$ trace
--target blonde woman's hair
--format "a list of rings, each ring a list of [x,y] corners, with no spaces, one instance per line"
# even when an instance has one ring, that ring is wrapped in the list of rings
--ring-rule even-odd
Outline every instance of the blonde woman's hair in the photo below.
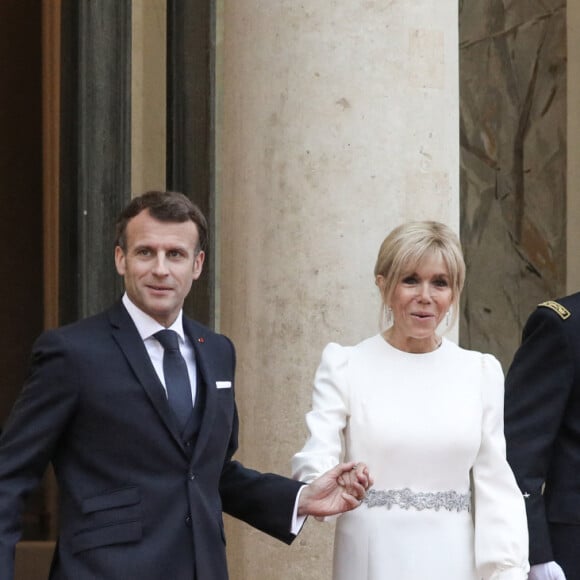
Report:
[[[405,273],[412,271],[427,257],[440,256],[446,265],[450,280],[450,286],[452,290],[452,320],[450,326],[456,321],[460,294],[464,284],[465,276],[465,265],[459,240],[456,234],[449,227],[442,223],[434,221],[413,221],[401,225],[391,231],[381,244],[374,270],[375,280],[381,291],[384,306],[389,306],[395,287]],[[382,277],[381,285],[378,284],[378,276]]]

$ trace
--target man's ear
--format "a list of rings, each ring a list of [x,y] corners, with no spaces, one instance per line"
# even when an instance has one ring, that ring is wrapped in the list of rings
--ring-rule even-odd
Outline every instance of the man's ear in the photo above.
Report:
[[[125,259],[126,259],[124,252],[120,246],[115,246],[115,261],[116,269],[119,275],[124,276],[126,269]]]
[[[205,257],[205,252],[200,250],[194,257],[193,272],[193,279],[196,280],[201,276],[202,270]]]

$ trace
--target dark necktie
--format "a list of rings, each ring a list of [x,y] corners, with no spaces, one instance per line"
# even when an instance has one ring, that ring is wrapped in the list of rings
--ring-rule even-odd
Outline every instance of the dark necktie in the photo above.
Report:
[[[178,419],[180,430],[184,428],[192,412],[193,405],[191,387],[186,363],[179,349],[179,345],[178,334],[174,331],[165,329],[154,334],[155,338],[160,342],[164,349],[163,364],[163,369],[169,405]]]

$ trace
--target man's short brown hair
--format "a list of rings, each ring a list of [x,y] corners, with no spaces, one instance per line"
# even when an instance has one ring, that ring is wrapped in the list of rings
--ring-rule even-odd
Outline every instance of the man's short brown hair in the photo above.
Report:
[[[149,191],[132,199],[121,213],[116,223],[116,234],[115,243],[126,253],[126,229],[129,221],[146,209],[154,219],[163,222],[181,223],[190,220],[197,226],[199,239],[196,254],[200,251],[206,251],[208,240],[208,229],[207,220],[197,205],[184,195],[177,192]]]

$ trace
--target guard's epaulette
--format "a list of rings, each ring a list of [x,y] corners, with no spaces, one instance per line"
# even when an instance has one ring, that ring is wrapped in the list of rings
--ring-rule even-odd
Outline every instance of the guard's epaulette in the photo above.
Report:
[[[571,312],[563,306],[557,302],[550,300],[551,301],[546,301],[539,304],[538,303],[538,307],[544,307],[549,308],[556,312],[564,321],[571,316]]]

